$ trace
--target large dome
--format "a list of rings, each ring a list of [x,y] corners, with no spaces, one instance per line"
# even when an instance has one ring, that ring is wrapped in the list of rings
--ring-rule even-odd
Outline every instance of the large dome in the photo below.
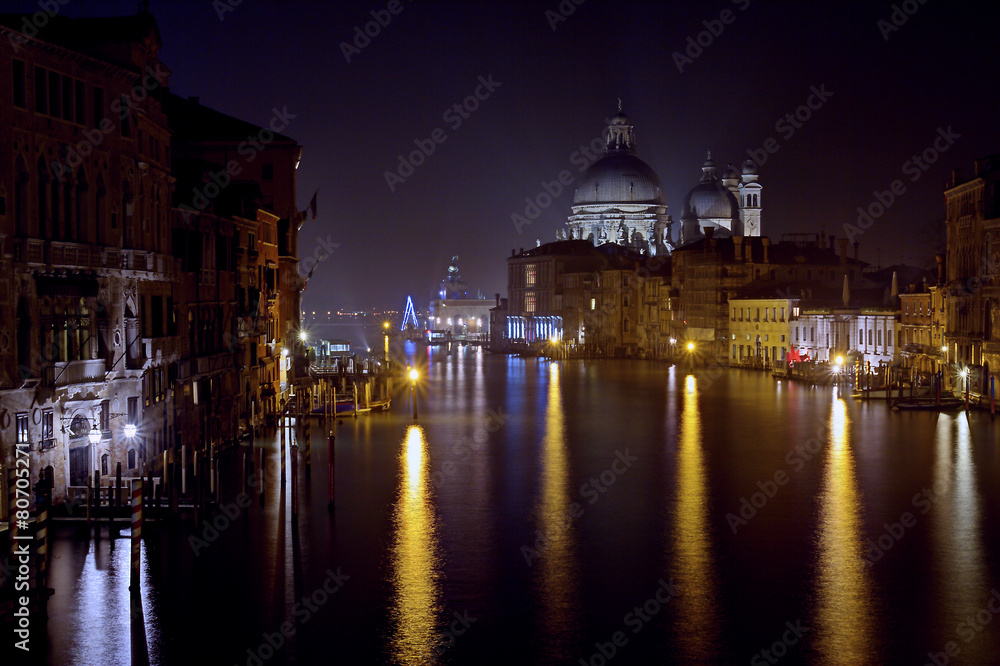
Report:
[[[735,196],[719,180],[702,182],[690,191],[685,200],[684,211],[685,215],[693,214],[701,219],[709,218],[724,219],[730,220],[739,218],[739,203]]]
[[[628,203],[665,204],[660,181],[653,170],[645,163],[634,155],[623,153],[609,153],[589,167],[580,180],[574,195],[574,205],[613,203]]]

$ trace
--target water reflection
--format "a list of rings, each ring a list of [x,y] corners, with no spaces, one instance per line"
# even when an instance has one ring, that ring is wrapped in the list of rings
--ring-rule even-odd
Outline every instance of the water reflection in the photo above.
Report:
[[[404,664],[423,664],[431,661],[437,638],[436,620],[440,610],[440,562],[437,552],[437,526],[430,490],[426,440],[422,428],[414,425],[408,428],[400,457],[401,471],[401,485],[394,521],[394,540],[391,557],[394,592],[390,608],[395,626],[391,645],[394,661]]]
[[[941,600],[942,626],[954,627],[983,608],[990,593],[989,577],[984,556],[981,531],[980,502],[972,453],[972,438],[967,417],[963,414],[956,418],[941,415],[936,433],[936,453],[933,487],[923,495],[931,505],[932,521],[934,525],[934,550],[941,567],[950,573],[947,584],[938,590]],[[967,639],[969,634],[942,636],[944,640]],[[969,649],[963,641],[962,648],[963,654],[967,654]],[[919,506],[927,511],[927,503]]]
[[[874,619],[871,605],[872,591],[871,581],[863,559],[862,509],[849,433],[849,420],[845,402],[839,398],[834,401],[829,421],[830,436],[819,499],[818,567],[816,626],[817,649],[823,663],[850,664],[872,663],[874,647],[873,633]]]
[[[719,634],[717,618],[714,561],[708,522],[709,515],[708,492],[702,436],[702,426],[695,375],[688,375],[685,379],[678,451],[676,517],[673,534],[674,538],[676,581],[678,585],[679,639],[685,663],[711,663],[715,661]]]
[[[540,578],[540,610],[543,635],[547,636],[548,658],[560,661],[570,657],[569,644],[576,622],[577,563],[574,556],[571,505],[568,477],[568,461],[560,380],[560,366],[554,362],[550,365],[545,418],[545,435],[542,447],[542,479],[540,504],[538,508],[538,529],[544,548],[537,562]]]

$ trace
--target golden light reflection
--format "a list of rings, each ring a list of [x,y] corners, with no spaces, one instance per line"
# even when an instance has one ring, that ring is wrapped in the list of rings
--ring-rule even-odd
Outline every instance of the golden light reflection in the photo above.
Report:
[[[702,428],[695,375],[685,377],[685,387],[680,427],[677,467],[676,523],[673,531],[676,573],[679,595],[676,601],[679,609],[679,637],[686,663],[711,663],[715,661],[719,630],[717,617],[714,560],[708,522],[709,517],[708,492],[702,436]]]
[[[435,511],[430,494],[429,473],[424,432],[419,426],[409,426],[400,456],[401,472],[401,485],[394,521],[395,538],[391,554],[394,590],[392,612],[395,628],[392,641],[392,649],[396,662],[403,664],[421,664],[430,662],[439,634],[436,628],[436,620],[440,610],[439,587],[440,563],[437,551],[437,531]]]
[[[830,437],[819,500],[819,549],[816,625],[817,650],[823,663],[838,664],[870,664],[874,648],[873,631],[874,621],[871,603],[871,580],[865,568],[862,522],[862,510],[849,434],[849,420],[845,402],[840,398],[833,403],[829,424]]]
[[[560,366],[554,363],[550,366],[545,419],[545,436],[542,447],[542,493],[538,513],[538,526],[545,548],[537,561],[541,582],[541,617],[544,634],[548,636],[555,654],[548,656],[560,659],[569,657],[570,636],[576,624],[576,591],[577,565],[573,550],[573,517],[570,512],[571,502],[568,478],[568,461],[560,380]]]

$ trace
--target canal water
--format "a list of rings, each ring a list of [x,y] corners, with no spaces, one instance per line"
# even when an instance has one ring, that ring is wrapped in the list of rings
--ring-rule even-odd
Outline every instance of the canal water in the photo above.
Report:
[[[418,419],[414,421],[407,387],[398,394],[391,413],[348,418],[335,425],[336,510],[327,512],[327,439],[319,426],[312,426],[311,475],[301,474],[298,524],[290,519],[291,485],[279,486],[277,442],[268,438],[264,499],[251,487],[252,502],[214,532],[184,524],[151,532],[143,553],[141,610],[129,609],[127,540],[80,540],[61,527],[53,548],[52,597],[47,633],[34,635],[48,649],[39,663],[92,665],[127,664],[145,646],[152,664],[864,664],[1000,664],[1000,427],[986,414],[894,413],[883,402],[861,403],[831,387],[811,387],[745,371],[711,373],[636,361],[561,361],[509,358],[466,348],[415,351],[421,375],[416,392]],[[223,462],[222,499],[235,503],[242,484],[240,460],[234,454]]]

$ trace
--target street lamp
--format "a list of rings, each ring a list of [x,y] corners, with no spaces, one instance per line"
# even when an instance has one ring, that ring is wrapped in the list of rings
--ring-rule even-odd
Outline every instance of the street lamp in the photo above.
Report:
[[[134,438],[136,434],[137,430],[137,426],[134,424],[126,424],[124,427],[124,433],[127,438]]]
[[[417,410],[417,405],[415,393],[415,384],[418,378],[419,374],[415,368],[412,368],[409,372],[410,385],[411,389],[411,399],[413,406],[413,417],[415,421],[418,417]]]
[[[967,368],[963,368],[960,372],[960,376],[965,382],[965,408],[967,412],[969,408],[969,372]]]

